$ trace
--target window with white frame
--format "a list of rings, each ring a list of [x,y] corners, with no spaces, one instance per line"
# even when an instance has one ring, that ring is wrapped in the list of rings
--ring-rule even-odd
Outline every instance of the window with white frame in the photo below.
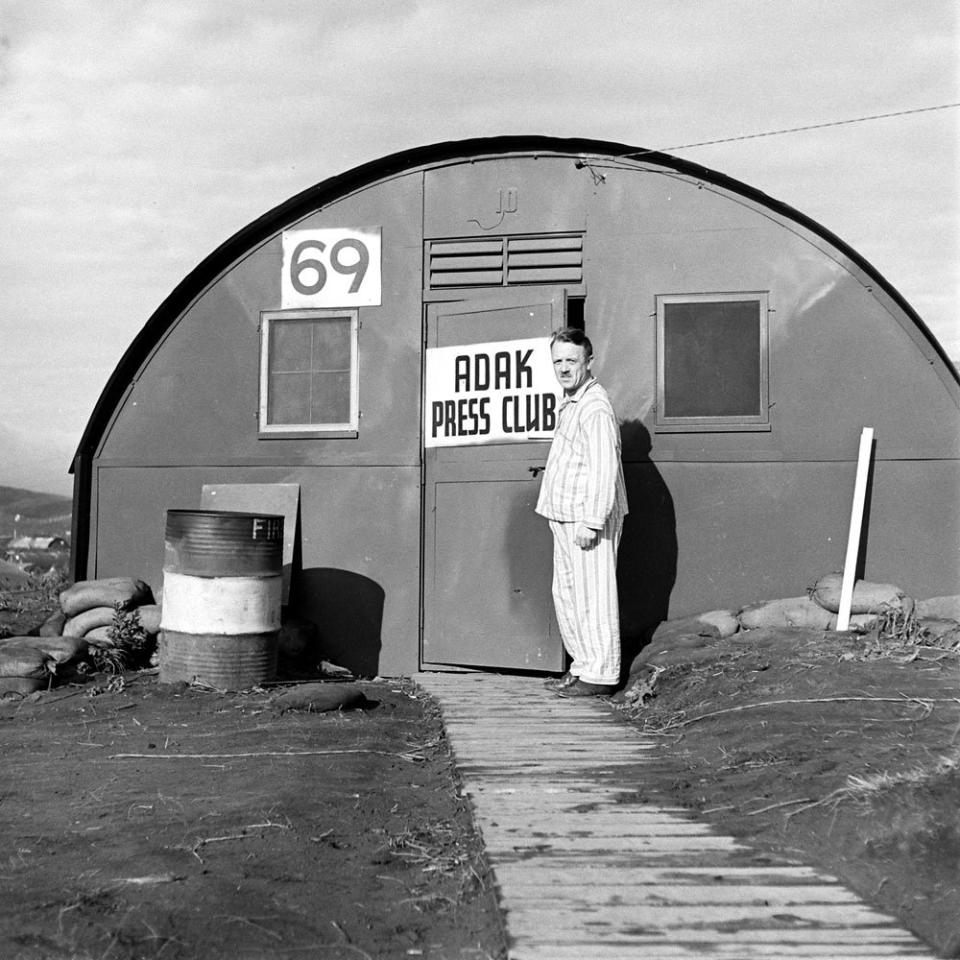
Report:
[[[259,427],[261,436],[356,436],[358,428],[358,310],[289,310],[261,314],[261,350]]]
[[[662,295],[657,297],[657,394],[656,425],[661,431],[768,430],[768,305],[766,292],[743,293]]]

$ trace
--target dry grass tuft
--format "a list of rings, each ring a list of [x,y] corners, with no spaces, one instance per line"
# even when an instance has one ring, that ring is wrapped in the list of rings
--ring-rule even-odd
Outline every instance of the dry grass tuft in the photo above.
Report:
[[[848,776],[845,792],[850,799],[864,801],[875,798],[878,794],[902,786],[923,787],[954,773],[960,768],[960,750],[949,756],[942,756],[931,766],[918,767],[898,773],[883,772],[867,776],[852,775]]]

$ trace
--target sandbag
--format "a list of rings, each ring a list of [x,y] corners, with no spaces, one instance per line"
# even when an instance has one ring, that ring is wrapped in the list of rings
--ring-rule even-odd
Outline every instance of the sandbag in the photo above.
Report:
[[[161,607],[153,604],[135,608],[135,612],[146,637],[156,638],[160,631]],[[114,633],[114,622],[112,616],[109,623],[104,623],[87,630],[83,635],[83,641],[98,647],[112,647],[116,645]],[[82,614],[77,619],[86,615]]]
[[[768,601],[749,605],[741,610],[738,615],[739,624],[746,630],[768,627],[800,627],[818,629],[832,629],[836,623],[836,618],[831,613],[808,596],[802,596]]]
[[[85,638],[64,636],[55,636],[53,637],[38,637],[29,639],[29,645],[38,650],[49,660],[58,665],[66,663],[78,656],[86,647]]]
[[[27,696],[45,687],[49,681],[44,677],[33,678],[0,676],[0,698],[9,695]]]
[[[159,634],[162,609],[160,605],[154,604],[141,606],[136,608],[140,624],[147,635],[152,636]]]
[[[72,617],[92,608],[106,606],[112,607],[118,602],[129,608],[153,603],[153,597],[150,587],[140,579],[122,577],[79,581],[60,593],[59,598],[62,611]]]
[[[48,637],[61,636],[63,632],[63,628],[67,620],[67,615],[60,611],[55,611],[39,626],[38,635],[41,637]]]
[[[705,624],[711,625],[717,629],[719,638],[725,639],[736,633],[739,629],[739,622],[735,613],[730,610],[714,610],[697,615],[696,619]]]
[[[95,628],[113,625],[115,611],[112,606],[101,606],[89,609],[69,618],[64,625],[63,636],[82,637]]]
[[[45,665],[47,658],[43,652],[30,645],[30,638],[16,637],[0,641],[0,677],[32,678],[43,680],[47,678],[49,673]]]
[[[942,596],[917,601],[915,610],[916,616],[922,619],[931,619],[960,621],[960,595]]]
[[[661,634],[659,638],[655,632],[653,639],[637,654],[631,664],[629,672],[631,676],[645,667],[657,657],[668,654],[672,651],[687,653],[691,651],[700,650],[715,643],[718,637],[708,635],[691,633],[678,636]]]
[[[725,638],[736,632],[739,626],[736,616],[729,610],[717,610],[688,617],[665,621],[656,628],[651,641],[667,645],[673,637],[697,636]]]
[[[854,584],[850,612],[852,614],[880,613],[887,611],[901,611],[909,616],[913,609],[913,602],[897,585],[856,580]],[[842,583],[842,573],[832,573],[819,578],[811,594],[812,598],[823,608],[833,613],[839,612]]]
[[[81,639],[85,643],[100,647],[113,647],[115,644],[112,625],[107,625],[94,628],[86,633]]]
[[[275,697],[271,702],[271,707],[281,713],[291,710],[303,710],[311,712],[321,712],[360,708],[372,705],[360,689],[352,684],[319,682],[299,685]]]

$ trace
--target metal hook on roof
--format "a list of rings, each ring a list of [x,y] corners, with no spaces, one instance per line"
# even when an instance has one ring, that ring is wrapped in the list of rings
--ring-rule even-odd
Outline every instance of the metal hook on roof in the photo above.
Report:
[[[598,185],[606,180],[605,174],[598,172],[584,157],[579,157],[575,162],[575,168],[580,169],[587,168],[589,171],[593,179],[594,185]]]

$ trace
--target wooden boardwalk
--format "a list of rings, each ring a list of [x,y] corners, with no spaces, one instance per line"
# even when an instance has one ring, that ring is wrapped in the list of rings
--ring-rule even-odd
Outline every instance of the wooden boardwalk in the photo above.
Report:
[[[867,906],[837,880],[787,858],[755,850],[691,818],[685,811],[637,802],[635,785],[642,785],[642,766],[654,749],[654,742],[618,719],[606,705],[588,700],[564,700],[547,691],[538,679],[466,673],[420,673],[415,678],[420,687],[438,701],[465,790],[470,798],[494,873],[511,943],[510,960],[663,960],[679,958],[867,960],[871,958],[935,957],[925,945],[891,918]]]

